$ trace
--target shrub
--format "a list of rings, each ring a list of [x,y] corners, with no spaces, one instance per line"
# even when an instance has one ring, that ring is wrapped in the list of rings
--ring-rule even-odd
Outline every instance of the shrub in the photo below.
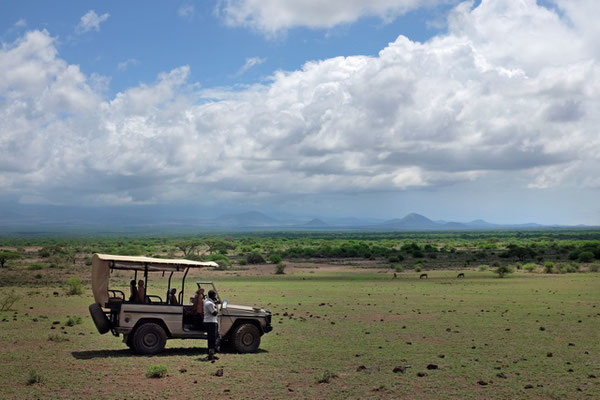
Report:
[[[165,365],[159,364],[155,364],[157,365],[150,365],[147,370],[146,375],[147,378],[161,378],[165,376],[167,372],[167,368]]]
[[[402,272],[404,271],[404,267],[403,266],[398,264],[398,265],[395,266],[395,271],[398,272]]]
[[[277,254],[274,254],[269,257],[269,262],[273,264],[279,264],[282,262],[282,258],[281,256]]]
[[[284,274],[285,272],[286,265],[280,262],[280,263],[277,264],[275,268],[275,274]]]
[[[252,251],[246,258],[246,260],[248,264],[264,264],[265,262],[264,258],[259,252],[255,251]]]
[[[14,303],[20,299],[20,298],[13,289],[9,292],[8,292],[0,298],[0,311],[5,311],[10,310]]]
[[[579,271],[579,265],[576,263],[572,263],[568,264],[564,264],[560,266],[560,272],[561,274],[568,273],[575,273]]]
[[[397,263],[398,263],[404,260],[404,258],[403,256],[399,254],[399,255],[392,256],[388,258],[388,262],[392,264]]]
[[[240,265],[247,265],[247,260],[244,258],[243,258],[239,260],[238,263]]]
[[[34,262],[36,263],[30,263],[32,264],[28,265],[27,270],[41,270],[47,267],[48,265],[44,263],[40,263]]]
[[[538,266],[536,264],[532,263],[528,263],[523,265],[523,269],[530,273],[531,273],[537,270]]]
[[[338,375],[330,371],[324,371],[322,375],[317,379],[317,383],[328,383],[332,380],[331,379],[339,377],[338,376]]]
[[[81,317],[69,317],[66,322],[65,325],[70,327],[76,325],[83,323]]]
[[[209,261],[213,261],[218,263],[219,265],[219,269],[227,269],[227,267],[231,266],[231,262],[228,257],[222,254],[212,254],[205,258]]]
[[[506,265],[504,265],[498,267],[495,272],[498,274],[499,278],[502,278],[506,275],[514,272],[512,268]]]
[[[67,295],[80,295],[83,293],[83,289],[81,281],[81,278],[77,276],[68,279],[66,283],[67,289],[66,287],[67,293]]]
[[[592,272],[598,272],[600,269],[600,264],[596,263],[589,265],[589,271]]]
[[[488,265],[480,265],[478,269],[480,270],[478,271],[486,271],[490,268],[489,267]]]
[[[591,262],[595,257],[593,252],[589,251],[584,251],[580,253],[579,252],[578,258],[577,258],[579,262],[586,263]]]
[[[27,385],[32,385],[38,383],[43,383],[44,379],[43,377],[34,370],[30,370],[29,373],[28,378],[26,382]]]
[[[414,269],[414,271],[418,273],[422,271],[422,266],[421,264],[417,264]]]
[[[50,334],[48,337],[48,341],[55,342],[62,342],[69,341],[69,339],[63,335],[55,333],[54,334]]]
[[[546,262],[544,266],[544,271],[545,273],[550,274],[554,273],[555,266],[553,262]]]
[[[86,266],[88,266],[92,265],[92,257],[88,255],[86,255],[84,259],[84,262]]]

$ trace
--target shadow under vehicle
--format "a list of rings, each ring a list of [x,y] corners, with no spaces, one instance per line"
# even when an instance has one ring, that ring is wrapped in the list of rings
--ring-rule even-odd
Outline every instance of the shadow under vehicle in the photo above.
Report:
[[[92,289],[95,302],[89,306],[89,311],[100,334],[104,334],[110,331],[115,336],[123,335],[123,342],[137,353],[148,355],[157,354],[163,350],[168,339],[207,339],[207,334],[198,318],[199,314],[192,314],[192,297],[189,304],[183,305],[185,297],[185,281],[190,269],[196,268],[219,267],[216,262],[201,262],[179,259],[167,259],[99,254],[94,254],[92,260]],[[262,335],[271,331],[271,312],[258,307],[232,305],[225,301],[221,302],[214,284],[209,281],[196,283],[198,287],[204,285],[217,292],[217,305],[219,329],[222,344],[231,345],[235,351],[242,353],[254,352],[258,350]],[[133,278],[137,283],[138,273],[148,289],[148,277],[154,273],[169,273],[168,286],[164,302],[161,296],[146,295],[143,302],[130,302],[122,290],[109,289],[110,273],[115,270],[133,271]],[[169,304],[168,299],[170,290],[175,287],[172,280],[174,273],[183,273],[177,304]]]

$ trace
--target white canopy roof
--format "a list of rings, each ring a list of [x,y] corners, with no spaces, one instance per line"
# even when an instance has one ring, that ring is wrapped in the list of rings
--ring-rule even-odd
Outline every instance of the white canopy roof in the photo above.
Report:
[[[94,254],[92,258],[92,289],[96,302],[102,305],[108,300],[108,282],[111,269],[157,272],[166,271],[181,271],[187,268],[219,267],[216,262],[202,262],[180,259],[166,259],[138,256],[127,256],[100,254]]]

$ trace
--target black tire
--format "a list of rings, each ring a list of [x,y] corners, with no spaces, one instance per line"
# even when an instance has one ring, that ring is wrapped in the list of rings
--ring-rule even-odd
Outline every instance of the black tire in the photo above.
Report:
[[[101,307],[98,303],[94,303],[89,306],[89,311],[92,318],[94,322],[96,327],[100,334],[104,334],[108,332],[111,328],[111,322],[103,311]]]
[[[159,325],[155,323],[146,323],[136,328],[133,338],[133,348],[138,354],[149,355],[157,354],[163,350],[165,346],[167,337],[163,328]]]
[[[133,335],[129,334],[126,339],[125,342],[125,343],[130,349],[134,349],[133,339]]]
[[[236,329],[233,336],[233,343],[236,351],[240,353],[253,353],[257,351],[259,347],[261,338],[260,331],[254,324],[247,323],[239,326]]]

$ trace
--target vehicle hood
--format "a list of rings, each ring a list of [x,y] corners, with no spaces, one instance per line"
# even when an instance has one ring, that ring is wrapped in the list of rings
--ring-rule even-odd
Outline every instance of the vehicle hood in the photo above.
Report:
[[[266,312],[265,310],[259,307],[244,306],[242,305],[228,304],[226,309],[221,309],[222,314],[246,314],[250,315],[265,314]]]

